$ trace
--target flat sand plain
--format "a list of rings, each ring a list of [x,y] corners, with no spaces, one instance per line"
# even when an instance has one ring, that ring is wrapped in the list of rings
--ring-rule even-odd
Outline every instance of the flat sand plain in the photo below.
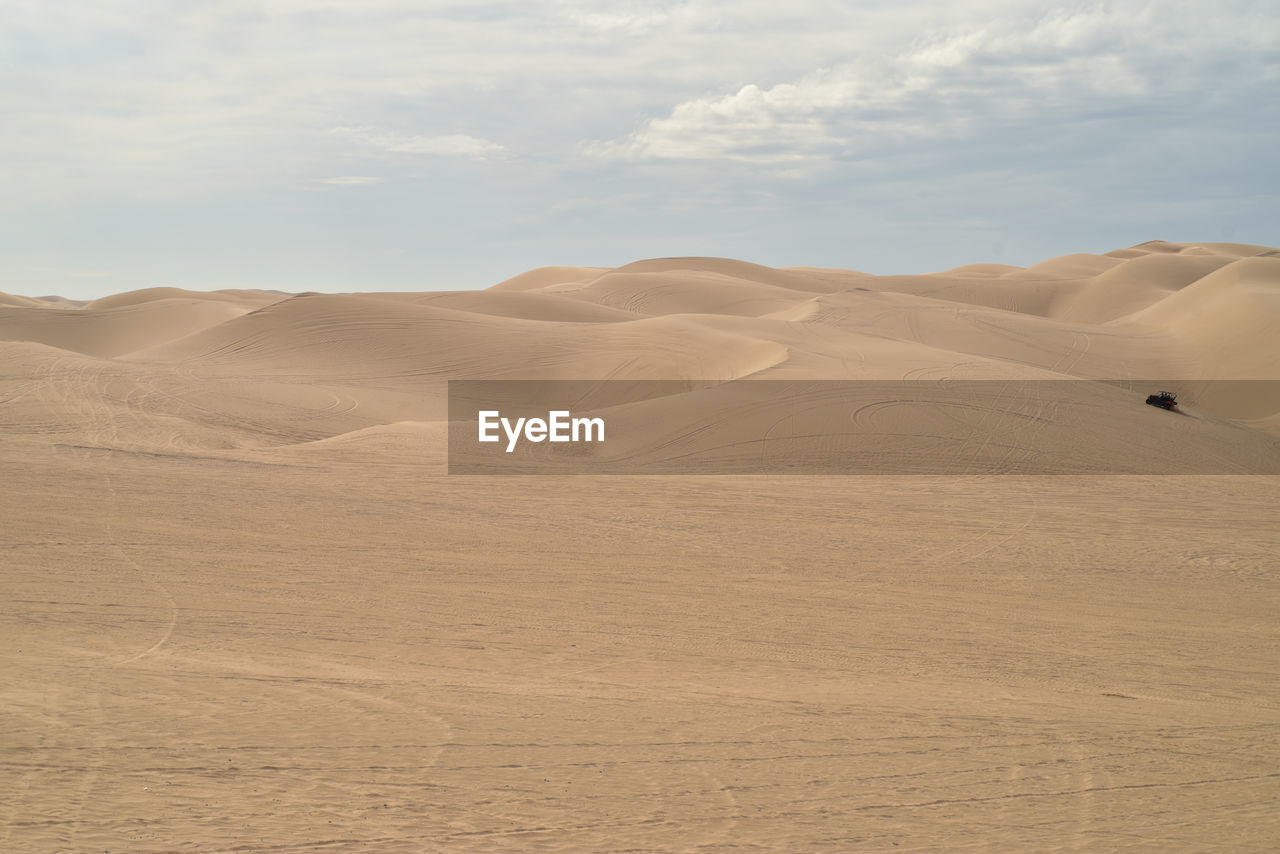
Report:
[[[446,379],[1132,379],[1280,379],[1280,252],[1256,245],[1151,243],[1101,255],[1070,255],[1025,269],[983,264],[930,275],[886,276],[807,268],[773,269],[722,259],[657,259],[615,269],[543,268],[480,292],[334,295],[147,289],[89,303],[0,294],[0,763],[0,851],[1270,851],[1280,847],[1280,479],[1263,475],[462,477],[445,473]],[[1134,429],[1156,431],[1174,461],[1203,433],[1275,438],[1280,402],[1224,393],[1186,401],[1189,419],[1135,405]],[[937,426],[920,417],[900,429],[925,432]]]

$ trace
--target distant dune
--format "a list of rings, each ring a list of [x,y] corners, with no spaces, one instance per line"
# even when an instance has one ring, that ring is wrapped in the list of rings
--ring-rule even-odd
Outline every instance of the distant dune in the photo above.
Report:
[[[1280,251],[1238,244],[1174,244],[1156,241],[1100,255],[1072,254],[1023,268],[975,263],[939,273],[878,276],[852,271],[800,267],[777,269],[721,258],[666,258],[638,261],[616,269],[546,266],[480,291],[322,295],[230,290],[202,293],[151,287],[77,305],[51,298],[0,295],[0,343],[28,376],[46,377],[17,395],[9,430],[23,435],[24,425],[57,423],[56,432],[94,443],[209,450],[281,448],[403,422],[431,422],[446,418],[445,382],[450,379],[693,379],[717,383],[745,379],[1272,379],[1280,377],[1280,352],[1274,332],[1280,320]],[[1192,401],[1206,417],[1247,418],[1267,430],[1280,412],[1280,401],[1214,392]]]

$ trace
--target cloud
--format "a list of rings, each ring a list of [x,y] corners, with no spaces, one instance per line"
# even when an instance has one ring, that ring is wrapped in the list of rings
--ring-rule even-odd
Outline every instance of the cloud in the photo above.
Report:
[[[802,82],[798,85],[784,84],[765,90],[751,83],[732,95],[719,98],[699,98],[677,105],[668,117],[650,121],[621,141],[585,142],[581,148],[588,154],[607,159],[641,160],[646,159],[734,160],[748,163],[775,164],[793,163],[842,143],[829,133],[813,97],[822,98],[820,89]]]
[[[1206,73],[1225,77],[1251,53],[1263,62],[1254,66],[1254,83],[1276,75],[1278,64],[1257,29],[1246,38],[1230,28],[1184,19],[1149,5],[1055,12],[1039,18],[1001,19],[924,36],[893,53],[867,53],[771,86],[749,83],[728,94],[700,96],[678,103],[664,116],[648,119],[625,137],[580,143],[581,151],[599,159],[623,161],[732,161],[789,168],[824,165],[836,158],[854,159],[910,142],[963,136],[1001,125],[1053,122],[1126,106],[1145,111],[1151,98],[1166,99],[1184,94],[1202,97]]]
[[[379,177],[369,176],[338,176],[322,179],[315,179],[317,183],[332,185],[349,186],[355,186],[381,183],[383,179]]]
[[[434,136],[401,134],[368,127],[334,127],[330,133],[348,136],[389,152],[467,158],[481,160],[503,155],[507,150],[504,146],[486,139],[460,134]]]
[[[661,29],[668,29],[681,23],[695,20],[703,3],[639,1],[622,2],[615,0],[561,0],[553,7],[567,20],[587,33],[638,35]]]
[[[0,252],[7,264],[79,265],[177,281],[196,268],[225,279],[260,278],[260,265],[276,263],[291,283],[414,280],[423,269],[522,268],[562,260],[623,261],[649,254],[761,254],[770,246],[795,263],[847,251],[855,267],[875,252],[888,270],[914,226],[952,232],[968,221],[1008,229],[998,240],[1025,249],[1035,235],[1095,234],[1089,245],[1113,248],[1126,228],[1165,235],[1214,236],[1229,224],[1262,243],[1277,227],[1275,150],[1280,146],[1280,19],[1271,0],[1156,0],[864,0],[338,0],[220,1],[102,0],[69,17],[53,3],[0,3]],[[199,265],[177,249],[167,263],[152,249],[158,229],[189,250],[216,233],[250,248],[234,254],[212,247]],[[304,189],[313,216],[281,218]],[[973,259],[961,255],[914,259],[913,264],[947,266]],[[358,191],[376,176],[396,193]]]

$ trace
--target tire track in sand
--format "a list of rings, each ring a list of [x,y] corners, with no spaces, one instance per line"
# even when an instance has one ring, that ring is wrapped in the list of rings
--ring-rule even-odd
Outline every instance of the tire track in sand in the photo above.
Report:
[[[151,573],[147,571],[133,558],[116,537],[111,520],[118,502],[118,494],[104,463],[102,472],[107,490],[110,495],[110,505],[103,521],[104,532],[107,540],[122,560],[157,589],[167,604],[168,612],[167,624],[159,639],[142,651],[112,664],[117,667],[130,664],[153,654],[163,647],[171,638],[176,628],[178,619],[178,609],[176,603],[169,590]]]

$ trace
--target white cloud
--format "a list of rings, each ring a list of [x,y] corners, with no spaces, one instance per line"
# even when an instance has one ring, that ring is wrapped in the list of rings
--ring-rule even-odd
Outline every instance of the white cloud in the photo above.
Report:
[[[631,0],[624,2],[617,0],[560,0],[555,5],[561,15],[581,29],[594,34],[622,34],[633,36],[659,29],[666,29],[696,20],[703,4],[686,2],[662,2],[658,0]]]
[[[982,130],[984,123],[1029,124],[1126,104],[1142,107],[1141,100],[1157,90],[1166,95],[1203,90],[1201,68],[1238,62],[1241,47],[1257,50],[1266,43],[1257,30],[1244,38],[1232,28],[1195,21],[1147,6],[1120,6],[1051,13],[1045,17],[999,19],[918,38],[897,52],[868,53],[772,86],[748,84],[727,95],[697,97],[677,103],[668,115],[647,120],[624,138],[583,142],[579,149],[604,160],[643,161],[681,160],[736,161],[795,169],[798,164],[818,166],[837,156],[853,157],[910,139],[926,139]],[[1277,73],[1275,60],[1259,68],[1258,80]],[[1261,28],[1278,36],[1276,25]]]
[[[458,157],[474,159],[485,159],[499,156],[507,152],[505,147],[489,140],[462,134],[429,136],[401,134],[368,127],[334,127],[330,132],[335,134],[348,136],[389,152],[432,155],[446,157]]]
[[[136,278],[152,263],[156,229],[167,230],[173,247],[199,247],[209,234],[225,234],[253,249],[234,254],[210,248],[203,266],[178,253],[159,278],[204,268],[226,279],[258,277],[260,260],[277,251],[281,270],[314,258],[309,275],[363,278],[375,253],[386,280],[454,260],[459,270],[496,259],[495,240],[514,247],[509,271],[522,270],[538,245],[538,263],[583,261],[582,247],[630,247],[623,252],[731,252],[735,244],[699,245],[718,229],[752,251],[770,243],[819,247],[832,224],[864,218],[864,246],[895,252],[880,223],[956,222],[978,215],[1024,233],[1096,226],[1099,210],[1154,232],[1153,208],[1170,221],[1204,223],[1183,233],[1200,240],[1234,220],[1238,234],[1274,232],[1280,119],[1280,19],[1271,0],[998,0],[467,0],[224,0],[196,4],[156,0],[97,0],[69,17],[58,3],[0,2],[0,256],[9,264],[72,264]],[[301,203],[326,214],[292,218],[267,216]],[[777,193],[764,213],[745,202],[759,188]],[[358,192],[375,174],[397,193]],[[1235,204],[1212,209],[1195,201],[1208,191]],[[258,211],[259,221],[220,219],[232,210]],[[674,199],[688,206],[687,219],[673,216]]]
[[[667,118],[653,120],[623,140],[612,142],[588,142],[583,145],[583,151],[598,157],[628,159],[724,159],[752,163],[787,163],[799,160],[839,142],[829,135],[810,98],[816,92],[811,88],[785,84],[766,90],[750,84],[732,95],[721,98],[701,98],[679,104]]]
[[[321,179],[317,179],[317,183],[332,185],[347,186],[354,186],[367,185],[381,183],[383,179],[379,177],[354,175],[352,176],[339,176]]]

